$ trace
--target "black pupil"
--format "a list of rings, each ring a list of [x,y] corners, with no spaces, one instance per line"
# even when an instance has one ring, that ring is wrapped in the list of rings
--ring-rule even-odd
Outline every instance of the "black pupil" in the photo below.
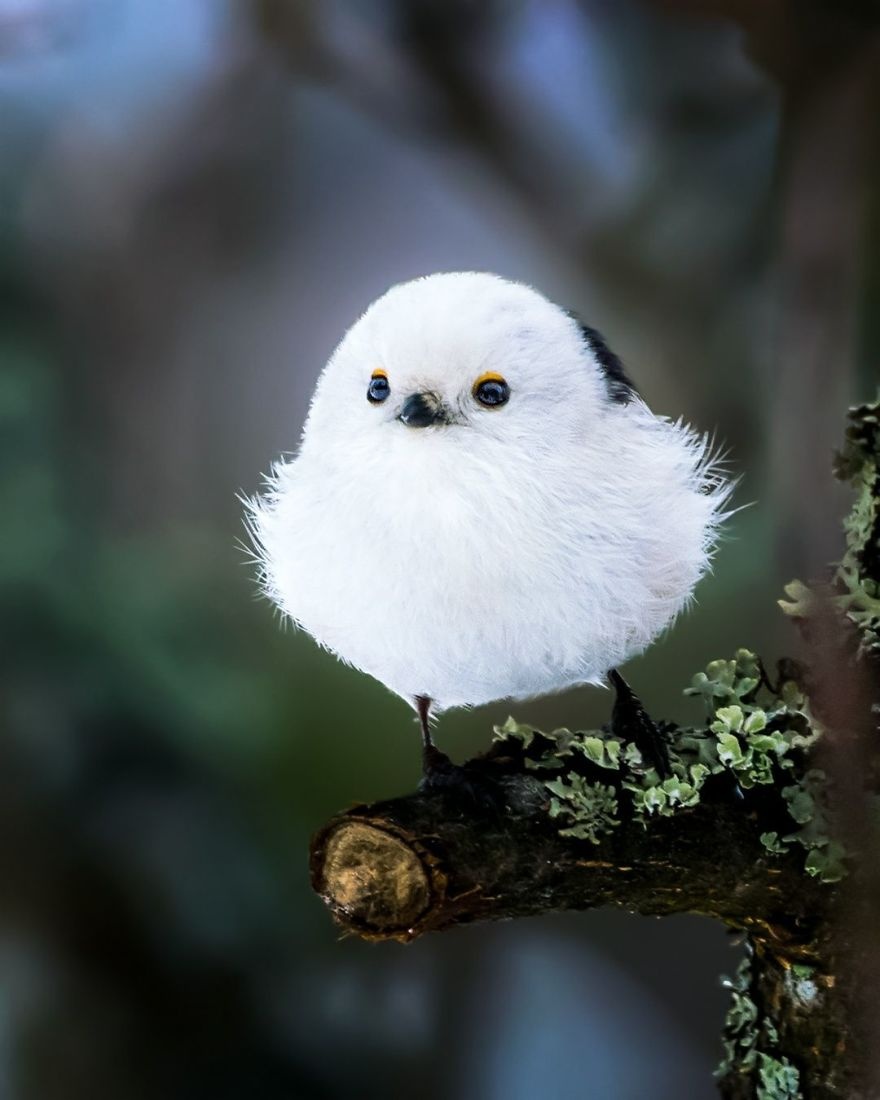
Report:
[[[376,376],[371,379],[368,389],[368,400],[375,402],[380,402],[385,400],[388,396],[390,392],[390,386],[387,378],[383,376]]]
[[[485,405],[490,406],[495,406],[503,404],[507,401],[509,394],[509,388],[505,382],[494,380],[488,380],[483,382],[478,386],[476,395],[479,401]]]

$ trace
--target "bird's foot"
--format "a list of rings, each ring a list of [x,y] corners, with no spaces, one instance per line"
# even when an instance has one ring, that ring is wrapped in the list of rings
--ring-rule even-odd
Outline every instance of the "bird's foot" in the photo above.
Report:
[[[638,748],[646,765],[655,768],[661,779],[669,778],[672,774],[667,743],[660,729],[647,713],[639,699],[618,671],[612,669],[608,675],[616,694],[611,723],[612,732],[623,741],[631,741]]]
[[[471,808],[493,813],[501,813],[505,803],[503,788],[498,782],[482,772],[468,765],[457,765],[444,753],[431,744],[423,748],[423,776],[419,784],[419,790],[425,792],[440,792],[458,799]]]

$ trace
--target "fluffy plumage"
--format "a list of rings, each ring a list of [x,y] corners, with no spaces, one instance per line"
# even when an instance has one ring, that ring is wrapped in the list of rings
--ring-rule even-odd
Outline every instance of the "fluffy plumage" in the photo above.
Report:
[[[489,274],[448,272],[395,286],[371,306],[344,336],[318,381],[297,457],[274,466],[265,494],[249,504],[249,521],[261,564],[264,589],[283,612],[324,646],[408,700],[430,696],[435,710],[548,693],[579,683],[599,683],[606,672],[644,649],[684,608],[707,566],[730,487],[713,463],[707,439],[678,422],[655,416],[635,393],[624,395],[576,321],[533,289]],[[446,420],[427,427],[409,427],[397,418],[407,397],[425,392],[442,403]],[[508,403],[487,409],[473,395],[474,382],[487,371],[503,376],[511,390]],[[376,369],[386,372],[391,393],[380,404],[367,401],[369,380]]]

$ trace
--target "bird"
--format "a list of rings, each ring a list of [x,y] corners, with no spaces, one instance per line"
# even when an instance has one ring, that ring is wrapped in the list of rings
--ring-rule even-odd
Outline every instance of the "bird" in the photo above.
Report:
[[[694,588],[710,567],[733,485],[709,435],[651,411],[601,334],[527,284],[485,272],[441,272],[394,285],[368,307],[344,335],[319,376],[296,454],[275,462],[261,491],[244,503],[262,591],[288,619],[345,662],[379,681],[414,708],[419,718],[426,781],[455,769],[433,742],[430,723],[447,709],[536,697],[584,684],[611,684],[617,692],[613,724],[627,730],[662,777],[670,772],[664,740],[617,668],[649,646],[693,600]]]

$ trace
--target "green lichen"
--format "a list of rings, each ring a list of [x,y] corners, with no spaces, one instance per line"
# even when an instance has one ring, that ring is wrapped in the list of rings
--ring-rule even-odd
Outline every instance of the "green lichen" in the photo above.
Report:
[[[779,1035],[773,1020],[761,1010],[751,996],[751,958],[746,956],[732,979],[724,979],[723,983],[731,992],[731,1000],[725,1020],[723,1035],[724,1056],[716,1072],[717,1078],[735,1074],[754,1077],[755,1096],[760,1100],[801,1100],[800,1075],[797,1067],[778,1051]]]
[[[880,659],[880,471],[880,400],[850,409],[844,448],[835,458],[835,474],[840,479],[850,482],[856,493],[853,505],[843,524],[846,541],[845,551],[833,574],[831,602],[858,630],[858,656]],[[781,609],[795,618],[807,620],[814,616],[822,605],[822,597],[800,581],[794,581],[785,588],[788,599],[780,602]]]
[[[804,1007],[815,1007],[819,996],[820,988],[816,978],[817,972],[815,968],[806,964],[792,964],[786,972],[786,985],[789,995]]]
[[[758,1054],[759,1064],[759,1079],[757,1089],[757,1100],[797,1100],[802,1097],[799,1080],[799,1071],[786,1057],[776,1058],[762,1052]]]
[[[570,771],[564,779],[548,781],[545,785],[552,795],[549,811],[551,817],[560,819],[564,826],[559,829],[559,835],[599,843],[602,836],[620,822],[615,816],[618,807],[616,790],[613,786],[586,782],[583,777]]]
[[[732,791],[775,786],[779,794],[781,828],[763,833],[760,839],[770,855],[782,855],[798,844],[806,850],[805,871],[827,882],[838,881],[844,873],[842,848],[832,838],[833,826],[825,799],[825,776],[815,769],[801,775],[804,753],[822,732],[797,677],[798,667],[789,662],[782,670],[788,677],[773,691],[756,654],[741,648],[731,660],[716,660],[695,676],[685,693],[702,699],[706,710],[705,726],[685,729],[666,727],[672,776],[662,779],[654,768],[646,767],[638,749],[604,731],[538,730],[509,719],[494,735],[501,748],[521,753],[526,769],[538,773],[549,794],[549,813],[559,824],[559,834],[598,844],[620,821],[623,811],[645,825],[654,816],[671,816],[699,803],[704,787],[714,777],[728,775]]]

